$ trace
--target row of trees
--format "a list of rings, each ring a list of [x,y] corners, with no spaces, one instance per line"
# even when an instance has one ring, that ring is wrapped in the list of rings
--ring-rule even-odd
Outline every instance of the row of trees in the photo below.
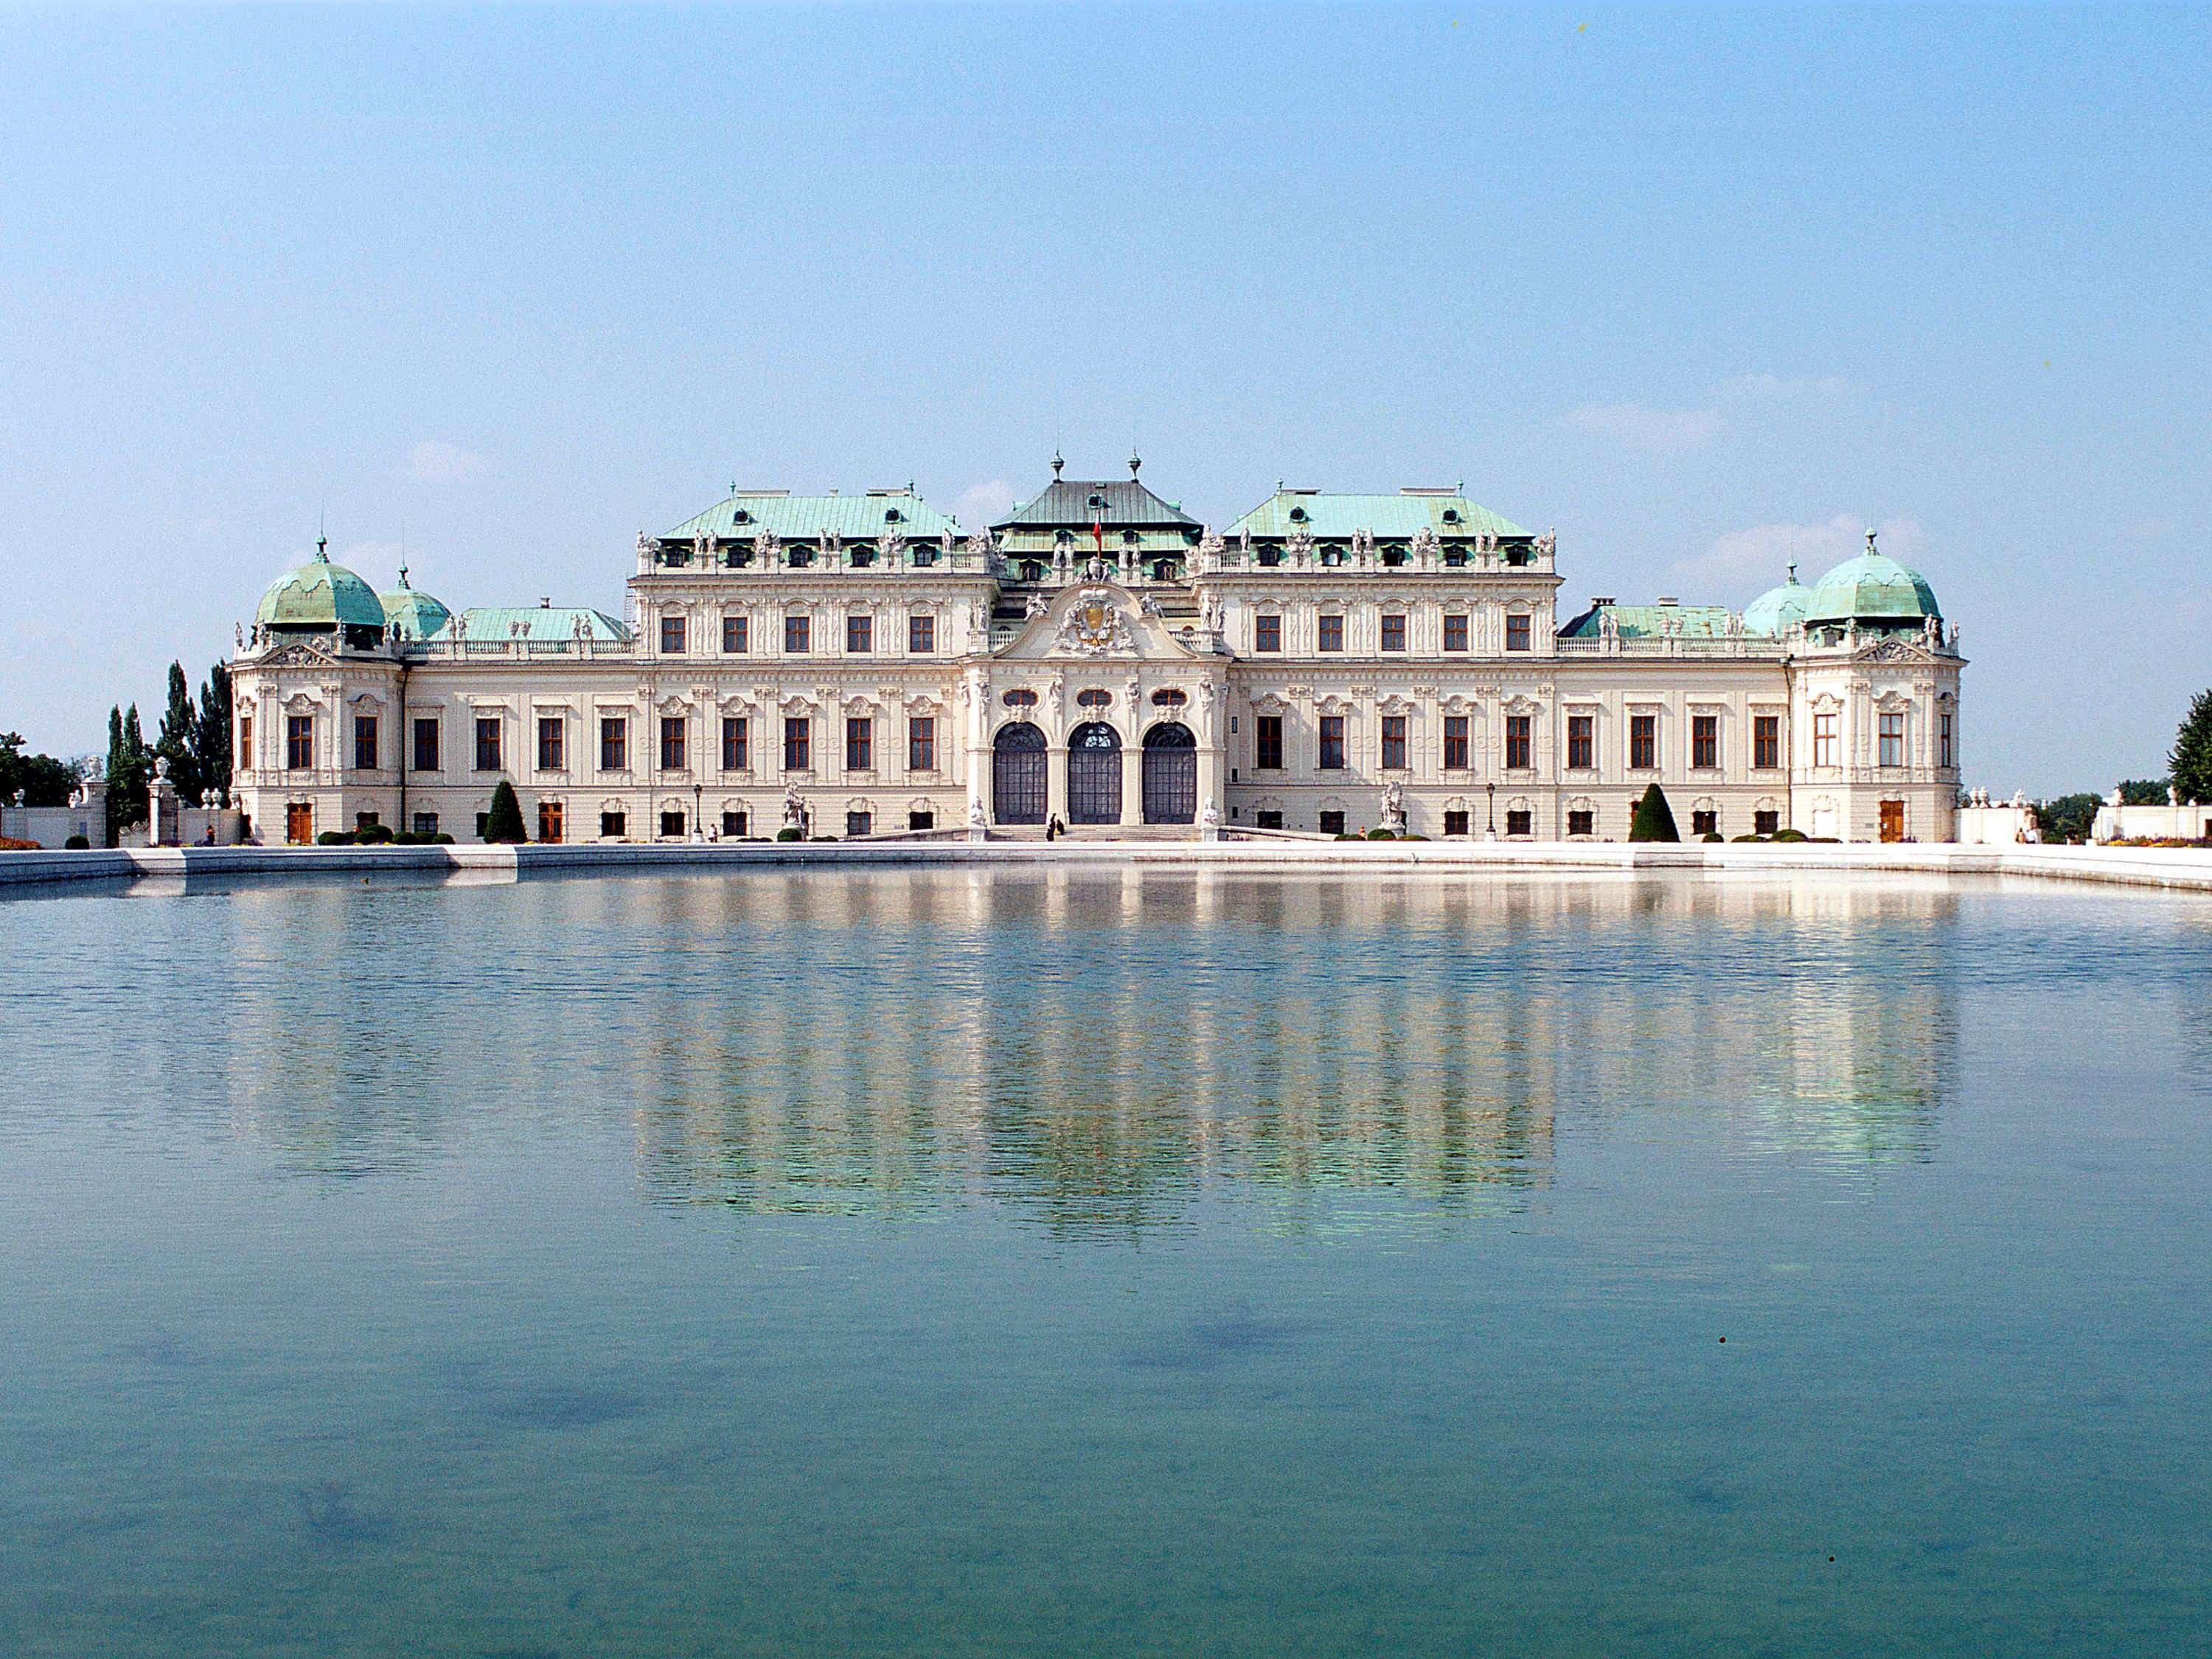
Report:
[[[2170,775],[2166,777],[2123,781],[2118,787],[2123,804],[2144,805],[2166,804],[2171,793],[2183,802],[2212,802],[2212,689],[2195,696],[2178,729],[2174,746],[2169,756]],[[2047,841],[2087,841],[2104,797],[2094,792],[2079,792],[2034,803],[2037,826]]]
[[[122,830],[147,821],[149,789],[157,759],[167,759],[169,781],[185,801],[208,801],[216,793],[229,791],[233,775],[231,689],[227,670],[219,664],[210,670],[196,703],[180,663],[173,662],[168,672],[167,697],[158,734],[150,746],[146,743],[137,703],[111,708],[106,768],[110,843]]]

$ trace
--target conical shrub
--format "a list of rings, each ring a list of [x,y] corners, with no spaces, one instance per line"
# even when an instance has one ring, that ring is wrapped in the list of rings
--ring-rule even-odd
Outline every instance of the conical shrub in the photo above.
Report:
[[[1679,842],[1680,838],[1669,804],[1660,785],[1655,781],[1650,784],[1637,805],[1632,817],[1629,836],[1631,842]]]

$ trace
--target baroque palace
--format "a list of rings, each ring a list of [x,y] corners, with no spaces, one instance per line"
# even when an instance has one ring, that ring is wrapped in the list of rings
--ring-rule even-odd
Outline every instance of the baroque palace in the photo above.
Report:
[[[640,536],[623,616],[549,605],[453,611],[406,581],[385,594],[319,553],[267,591],[234,664],[238,798],[255,839],[297,841],[367,825],[479,836],[496,783],[512,781],[537,839],[635,841],[975,830],[1035,836],[1047,824],[1358,833],[1383,824],[1433,836],[1626,839],[1635,800],[1659,781],[1686,836],[1800,831],[1817,838],[1949,840],[1959,782],[1959,640],[1923,577],[1869,546],[1808,586],[1790,578],[1744,608],[1599,599],[1562,623],[1554,537],[1532,534],[1446,487],[1362,495],[1283,488],[1220,532],[1200,523],[1138,480],[1071,481],[1055,456],[1050,484],[997,523],[969,532],[906,489],[810,496],[745,489],[659,536]]]

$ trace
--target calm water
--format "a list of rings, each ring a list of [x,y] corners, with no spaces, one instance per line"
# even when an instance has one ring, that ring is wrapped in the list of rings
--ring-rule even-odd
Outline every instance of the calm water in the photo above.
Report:
[[[1221,877],[1090,873],[759,874],[426,887],[349,882],[0,902],[0,1650],[12,1655],[1376,1654],[2158,1654],[2201,1650],[2212,1611],[2204,1540],[2212,1451],[2212,904],[2125,893],[1905,882]]]

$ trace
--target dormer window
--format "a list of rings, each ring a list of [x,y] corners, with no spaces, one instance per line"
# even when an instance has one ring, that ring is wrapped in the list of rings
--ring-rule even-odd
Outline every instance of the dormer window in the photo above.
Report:
[[[1325,567],[1333,568],[1340,566],[1343,562],[1344,554],[1340,548],[1333,545],[1322,550],[1320,562]]]
[[[1382,550],[1380,556],[1381,563],[1387,568],[1401,568],[1405,564],[1407,556],[1404,548],[1392,547]]]
[[[1258,553],[1258,562],[1263,568],[1274,568],[1280,565],[1282,555],[1279,547],[1262,547]]]
[[[852,568],[866,568],[872,566],[876,559],[876,550],[870,546],[862,545],[854,547],[849,550],[848,562]]]
[[[1448,568],[1464,568],[1468,561],[1468,556],[1463,549],[1451,548],[1445,550],[1443,556],[1444,565]]]
[[[1295,506],[1291,508],[1288,515],[1291,523],[1303,524],[1308,521],[1308,514],[1303,506]]]
[[[1122,532],[1121,540],[1125,545],[1135,546],[1139,539],[1138,532],[1132,529]]]
[[[1443,511],[1442,519],[1445,524],[1456,526],[1462,522],[1462,516],[1457,507],[1447,507]]]
[[[895,507],[891,507],[885,510],[884,521],[888,524],[895,524],[902,522],[902,515],[900,510]]]
[[[1086,505],[1092,509],[1103,509],[1106,505],[1106,501],[1102,494],[1094,492],[1087,499]]]
[[[747,524],[752,522],[752,516],[748,510],[739,508],[735,511],[733,516],[733,523],[738,525]]]
[[[1020,567],[1021,580],[1026,582],[1042,582],[1045,578],[1046,574],[1044,565],[1035,561],[1024,561]]]

